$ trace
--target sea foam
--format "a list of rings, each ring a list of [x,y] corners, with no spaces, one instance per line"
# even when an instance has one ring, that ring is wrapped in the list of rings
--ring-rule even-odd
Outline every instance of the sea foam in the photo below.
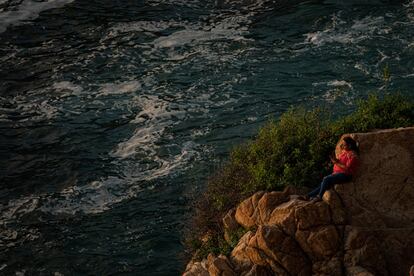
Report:
[[[75,0],[51,0],[43,2],[26,0],[19,5],[17,10],[8,11],[0,13],[0,33],[4,32],[10,25],[17,25],[26,24],[27,21],[36,19],[42,11],[56,8],[60,8],[74,1]]]

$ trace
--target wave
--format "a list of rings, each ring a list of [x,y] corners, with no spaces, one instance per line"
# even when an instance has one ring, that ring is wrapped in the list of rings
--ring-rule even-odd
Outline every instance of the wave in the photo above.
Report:
[[[377,35],[386,34],[390,32],[390,28],[385,25],[384,17],[374,17],[368,16],[359,20],[354,20],[351,26],[345,21],[340,18],[340,14],[334,14],[332,17],[331,22],[327,28],[321,31],[312,32],[305,34],[305,43],[309,43],[319,47],[329,43],[352,44],[356,44],[367,39],[371,39],[374,34]]]
[[[229,92],[234,85],[247,80],[241,76],[231,74],[219,83],[212,85],[215,80],[208,76],[183,88],[172,89],[160,82],[160,77],[176,70],[185,71],[196,63],[215,68],[216,64],[232,64],[245,49],[235,49],[228,53],[217,52],[217,44],[205,42],[229,42],[249,41],[247,37],[251,14],[243,15],[196,23],[171,21],[144,21],[114,24],[100,39],[99,53],[88,53],[87,61],[93,63],[93,58],[101,54],[101,50],[109,47],[118,36],[129,35],[136,33],[148,35],[149,39],[134,46],[147,50],[141,53],[143,63],[155,57],[163,60],[160,64],[148,66],[142,75],[133,74],[120,77],[117,81],[109,82],[82,83],[82,76],[70,81],[57,74],[53,77],[53,84],[41,93],[50,92],[53,97],[43,102],[39,119],[51,121],[59,115],[80,114],[86,110],[101,110],[101,107],[108,107],[121,114],[132,113],[133,118],[129,122],[129,127],[135,129],[130,136],[125,137],[123,141],[117,142],[109,153],[113,165],[120,169],[116,175],[102,177],[86,183],[79,183],[76,179],[62,190],[13,199],[1,207],[0,223],[18,222],[26,214],[38,212],[60,216],[73,216],[85,214],[100,214],[112,209],[116,205],[134,198],[143,191],[154,187],[155,180],[174,175],[190,168],[194,160],[201,158],[203,148],[195,140],[207,135],[212,129],[211,124],[194,127],[182,127],[179,134],[174,133],[173,128],[180,128],[181,122],[208,117],[220,107],[234,104],[241,95],[234,96]],[[27,104],[26,113],[33,109],[33,94],[16,99],[16,104]],[[117,47],[117,58],[131,57],[130,47]],[[49,6],[44,4],[33,11],[53,6],[50,1]],[[52,1],[63,5],[72,1]],[[27,116],[26,120],[33,120],[35,116]],[[18,237],[25,235],[20,228]],[[106,56],[111,64],[113,56]],[[80,66],[87,65],[79,61]],[[124,108],[133,106],[133,110]],[[258,118],[248,117],[253,121]],[[16,16],[16,22],[11,24],[19,24]],[[19,9],[26,8],[22,4]],[[16,108],[8,113],[14,113]],[[159,37],[160,31],[164,35]]]
[[[226,18],[218,22],[207,25],[202,25],[186,26],[185,30],[176,31],[170,35],[157,38],[152,43],[155,48],[168,48],[182,46],[192,43],[201,43],[206,41],[223,40],[228,40],[239,41],[243,40],[248,41],[252,41],[244,36],[249,32],[247,26],[251,21],[248,16],[235,16],[231,18]]]
[[[59,108],[55,107],[50,101],[46,99],[28,100],[26,96],[19,95],[12,98],[0,97],[0,122],[9,123],[24,125],[26,126],[43,121],[49,121],[54,118],[56,118],[60,111]]]
[[[16,25],[27,24],[27,20],[33,20],[37,18],[41,12],[52,9],[56,8],[60,8],[74,1],[75,0],[52,0],[41,2],[38,1],[24,0],[17,8],[16,10],[4,11],[0,13],[0,33],[4,32],[8,27],[12,25]],[[2,4],[6,6],[8,1],[6,0]],[[12,0],[8,2],[13,2]]]
[[[83,214],[98,214],[106,211],[116,204],[135,197],[146,187],[144,183],[154,179],[166,176],[183,165],[187,165],[189,161],[195,157],[198,152],[195,150],[196,144],[191,141],[183,143],[182,148],[180,153],[167,159],[159,157],[155,157],[155,161],[160,165],[150,170],[139,171],[139,165],[129,164],[124,166],[125,172],[123,177],[110,176],[84,185],[76,185],[76,179],[70,187],[66,188],[59,192],[51,194],[43,194],[35,196],[30,196],[8,201],[7,205],[2,206],[1,210],[0,223],[4,223],[16,220],[29,213],[36,211],[57,215],[62,214],[70,215]]]
[[[142,21],[123,23],[118,23],[113,26],[109,28],[108,33],[101,42],[107,39],[115,37],[121,34],[135,32],[148,32],[153,33],[162,31],[171,28],[182,27],[185,23],[174,20],[170,20],[166,21],[165,20],[157,21]]]
[[[151,96],[147,95],[137,99],[137,104],[140,106],[141,110],[131,122],[135,124],[144,124],[143,126],[139,127],[131,138],[124,142],[120,143],[117,147],[111,154],[116,157],[122,158],[126,158],[137,153],[138,150],[147,156],[151,156],[155,155],[157,146],[155,144],[157,140],[161,137],[167,127],[171,126],[173,123],[172,118],[184,119],[185,115],[185,111],[176,110],[166,101],[160,99],[156,96]]]

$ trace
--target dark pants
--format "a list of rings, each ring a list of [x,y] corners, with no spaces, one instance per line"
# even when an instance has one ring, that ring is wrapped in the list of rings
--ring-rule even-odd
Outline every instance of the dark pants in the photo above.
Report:
[[[352,177],[349,175],[342,173],[335,173],[337,174],[332,174],[328,176],[324,177],[319,187],[315,189],[307,195],[312,198],[318,195],[321,199],[326,190],[327,190],[335,184],[337,184],[351,181]]]

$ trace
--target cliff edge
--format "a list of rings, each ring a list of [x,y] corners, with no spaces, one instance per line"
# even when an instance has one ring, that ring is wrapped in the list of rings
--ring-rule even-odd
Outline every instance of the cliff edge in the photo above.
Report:
[[[317,202],[300,200],[293,189],[288,187],[282,192],[258,192],[245,200],[223,218],[223,225],[227,234],[241,226],[250,230],[240,240],[229,256],[215,256],[211,254],[203,261],[191,261],[184,272],[184,276],[197,275],[358,275],[407,275],[414,260],[414,127],[348,134],[359,142],[360,152],[360,165],[357,175],[352,182],[338,185],[326,192],[322,201]]]

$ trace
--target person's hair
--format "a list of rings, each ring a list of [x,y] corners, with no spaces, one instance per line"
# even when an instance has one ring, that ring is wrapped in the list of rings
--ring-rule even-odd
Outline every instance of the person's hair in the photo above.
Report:
[[[354,151],[355,153],[359,154],[359,148],[357,142],[352,138],[348,136],[344,138],[343,139],[348,146],[350,150]]]

